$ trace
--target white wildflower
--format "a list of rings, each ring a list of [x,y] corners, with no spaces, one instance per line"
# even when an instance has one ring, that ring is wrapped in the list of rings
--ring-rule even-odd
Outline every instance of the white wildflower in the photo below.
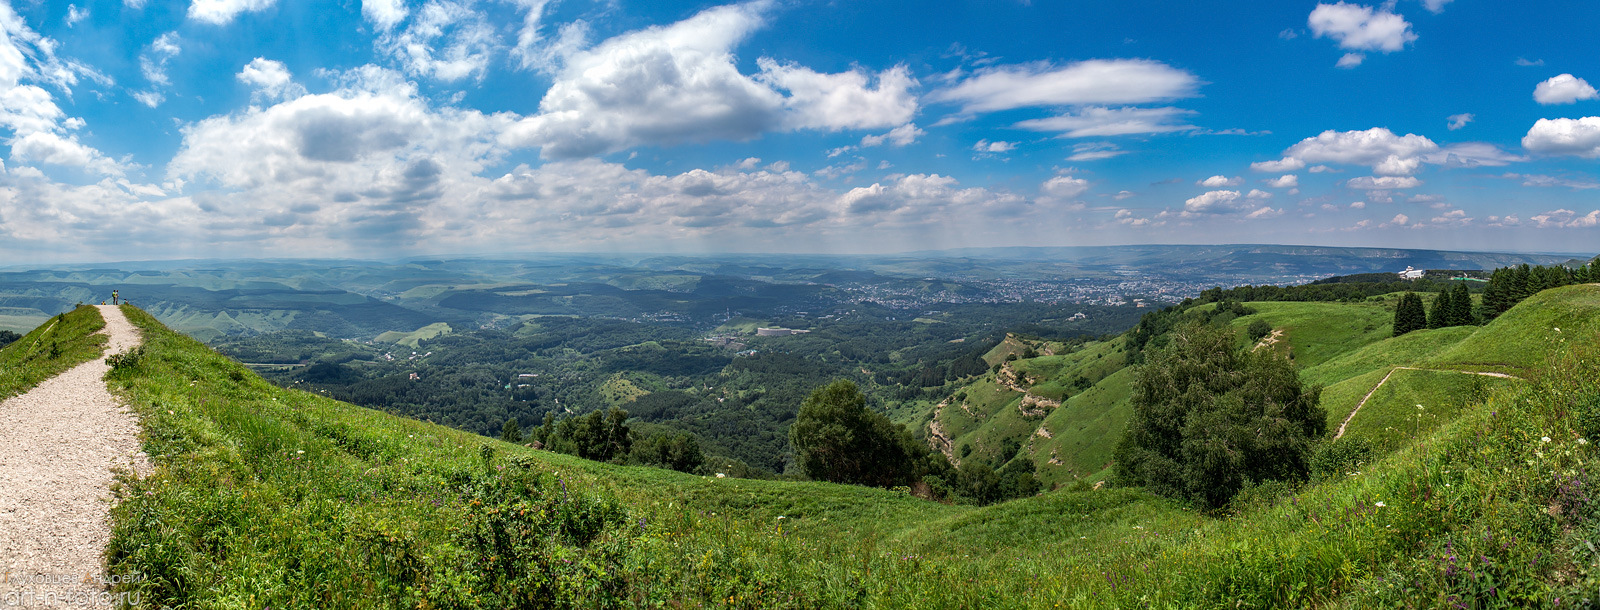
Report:
[[[1376,508],[1377,507],[1385,507],[1386,505],[1383,501],[1379,501],[1375,503]]]
[[[1542,436],[1544,437],[1541,437],[1541,442],[1546,443],[1552,442],[1551,441],[1550,437],[1546,436]]]

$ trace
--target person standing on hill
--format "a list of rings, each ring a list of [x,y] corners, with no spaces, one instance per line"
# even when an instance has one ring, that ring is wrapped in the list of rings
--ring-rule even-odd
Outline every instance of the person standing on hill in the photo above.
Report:
[[[118,305],[118,291],[114,289],[112,295],[112,305]]]

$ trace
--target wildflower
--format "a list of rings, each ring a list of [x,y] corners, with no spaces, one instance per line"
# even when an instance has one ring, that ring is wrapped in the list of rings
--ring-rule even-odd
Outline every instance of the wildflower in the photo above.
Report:
[[[1377,507],[1385,507],[1386,505],[1383,501],[1379,501],[1375,503],[1376,508]]]
[[[1588,442],[1585,438],[1580,438],[1577,440],[1577,444],[1581,445],[1585,445],[1589,443]]]
[[[296,454],[303,454],[305,453],[304,450],[297,450]]]
[[[1551,441],[1550,437],[1546,436],[1542,436],[1544,437],[1541,437],[1541,442],[1546,443],[1550,442]]]

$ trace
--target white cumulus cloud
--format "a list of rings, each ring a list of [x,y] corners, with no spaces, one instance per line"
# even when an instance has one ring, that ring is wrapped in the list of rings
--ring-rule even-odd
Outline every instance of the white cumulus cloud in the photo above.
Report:
[[[361,0],[361,11],[364,17],[385,31],[392,29],[408,15],[409,11],[402,0]]]
[[[254,89],[258,96],[272,100],[294,98],[305,94],[305,89],[293,82],[291,73],[282,62],[257,57],[245,66],[236,76],[238,80]]]
[[[906,66],[900,65],[874,75],[858,70],[833,74],[820,73],[805,67],[790,63],[780,63],[769,58],[762,58],[757,61],[761,69],[757,76],[759,81],[790,94],[783,101],[786,110],[785,122],[790,129],[822,129],[831,130],[887,127],[906,123],[914,116],[918,108],[917,97],[911,90],[918,85]]]
[[[1078,197],[1087,191],[1090,183],[1086,180],[1064,175],[1054,177],[1044,182],[1040,188],[1041,193],[1049,197],[1061,200],[1070,200]]]
[[[1352,4],[1340,1],[1334,4],[1319,4],[1309,15],[1308,24],[1315,36],[1331,38],[1337,42],[1341,48],[1354,51],[1381,51],[1386,53],[1402,50],[1406,44],[1416,40],[1417,36],[1411,30],[1411,24],[1387,8],[1375,8],[1357,4]]]
[[[1452,131],[1461,129],[1474,120],[1475,116],[1470,113],[1461,113],[1447,117],[1448,123],[1447,128]]]
[[[1238,201],[1242,196],[1240,192],[1233,190],[1218,190],[1207,192],[1184,201],[1184,215],[1197,214],[1219,214],[1232,213],[1241,211]]]
[[[1556,155],[1573,155],[1588,158],[1600,158],[1600,117],[1584,117],[1580,119],[1559,118],[1555,119],[1539,119],[1530,129],[1521,141],[1523,147],[1531,152]]]
[[[1298,176],[1293,174],[1286,174],[1274,179],[1270,179],[1263,181],[1269,186],[1275,188],[1293,188],[1298,187],[1299,183]]]
[[[1571,74],[1561,74],[1539,83],[1534,90],[1533,97],[1539,104],[1547,105],[1571,104],[1581,100],[1600,99],[1600,93],[1584,79],[1578,78]]]
[[[1196,182],[1197,185],[1201,186],[1214,188],[1223,187],[1237,186],[1242,183],[1242,179],[1238,177],[1231,178],[1221,175],[1215,175]]]
[[[540,147],[543,157],[559,159],[607,153],[641,145],[665,145],[721,139],[748,140],[766,132],[803,129],[836,130],[895,127],[883,140],[864,139],[863,145],[890,143],[904,146],[923,133],[909,122],[917,111],[916,82],[903,65],[874,74],[858,69],[832,75],[768,58],[758,58],[759,72],[750,76],[739,71],[732,50],[765,24],[765,15],[775,4],[767,0],[708,9],[680,22],[621,34],[587,49],[572,49],[562,57],[555,79],[540,102],[538,114],[524,119],[505,137],[509,145]]]
[[[1287,150],[1284,157],[1306,162],[1366,165],[1374,167],[1374,172],[1383,175],[1407,175],[1415,172],[1420,165],[1419,159],[1424,155],[1439,151],[1440,147],[1426,137],[1413,134],[1399,136],[1385,128],[1374,128],[1362,131],[1326,131],[1314,137],[1304,139]]]

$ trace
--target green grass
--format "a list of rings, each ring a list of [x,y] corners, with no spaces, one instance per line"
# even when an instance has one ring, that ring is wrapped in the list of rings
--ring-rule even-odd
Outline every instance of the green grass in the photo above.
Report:
[[[1425,329],[1369,344],[1315,366],[1303,369],[1301,375],[1303,381],[1316,384],[1329,385],[1376,370],[1384,370],[1396,366],[1414,366],[1427,361],[1476,333],[1480,327],[1470,326],[1459,326],[1439,329]]]
[[[1124,368],[1082,393],[1075,395],[1045,419],[1044,425],[1052,435],[1051,439],[1036,438],[1033,457],[1041,482],[1046,485],[1063,484],[1082,479],[1093,482],[1107,477],[1112,452],[1132,417],[1131,395],[1133,368]],[[1056,465],[1048,463],[1053,455],[1062,464]]]
[[[1232,324],[1241,330],[1254,320],[1260,319],[1285,332],[1296,364],[1302,368],[1311,368],[1372,343],[1388,338],[1392,335],[1393,310],[1380,302],[1370,301],[1359,303],[1285,302],[1252,302],[1245,305],[1256,310],[1256,314],[1235,319]]]
[[[1378,369],[1325,387],[1322,392],[1320,405],[1327,412],[1328,430],[1336,432],[1338,427],[1357,406],[1364,397],[1378,385],[1388,373],[1390,369]]]
[[[146,329],[147,355],[111,380],[141,414],[155,474],[121,486],[108,565],[110,573],[140,572],[150,579],[134,585],[153,608],[511,607],[518,593],[538,592],[528,605],[600,607],[872,608],[1235,607],[1519,607],[1564,604],[1599,587],[1585,539],[1593,533],[1597,507],[1587,497],[1594,447],[1576,440],[1600,433],[1600,353],[1593,334],[1564,345],[1533,380],[1490,389],[1490,396],[1350,475],[1239,505],[1230,517],[1207,516],[1133,489],[1057,492],[983,508],[939,505],[884,490],[816,483],[715,479],[644,468],[619,467],[536,451],[268,385],[235,364],[134,310],[129,316]],[[1533,306],[1561,308],[1569,301],[1557,298]]]
[[[1519,382],[1515,380],[1448,371],[1399,369],[1394,371],[1382,387],[1378,388],[1350,421],[1345,434],[1366,438],[1378,451],[1389,451],[1409,444],[1440,425],[1457,419],[1462,411],[1472,405],[1481,404],[1495,387]]]
[[[1480,331],[1429,361],[1435,365],[1477,370],[1497,371],[1515,374],[1544,368],[1548,354],[1564,343],[1576,341],[1591,341],[1600,330],[1600,290],[1594,285],[1577,285],[1547,290],[1531,297],[1483,327]]]
[[[0,349],[0,400],[26,392],[41,382],[82,363],[101,356],[107,340],[104,334],[94,334],[106,325],[97,309],[91,306],[81,306],[70,311],[49,319],[17,341]]]
[[[374,340],[380,342],[393,343],[414,348],[418,347],[420,341],[434,338],[452,332],[452,328],[447,323],[439,322],[424,326],[412,332],[390,331],[379,334]]]

